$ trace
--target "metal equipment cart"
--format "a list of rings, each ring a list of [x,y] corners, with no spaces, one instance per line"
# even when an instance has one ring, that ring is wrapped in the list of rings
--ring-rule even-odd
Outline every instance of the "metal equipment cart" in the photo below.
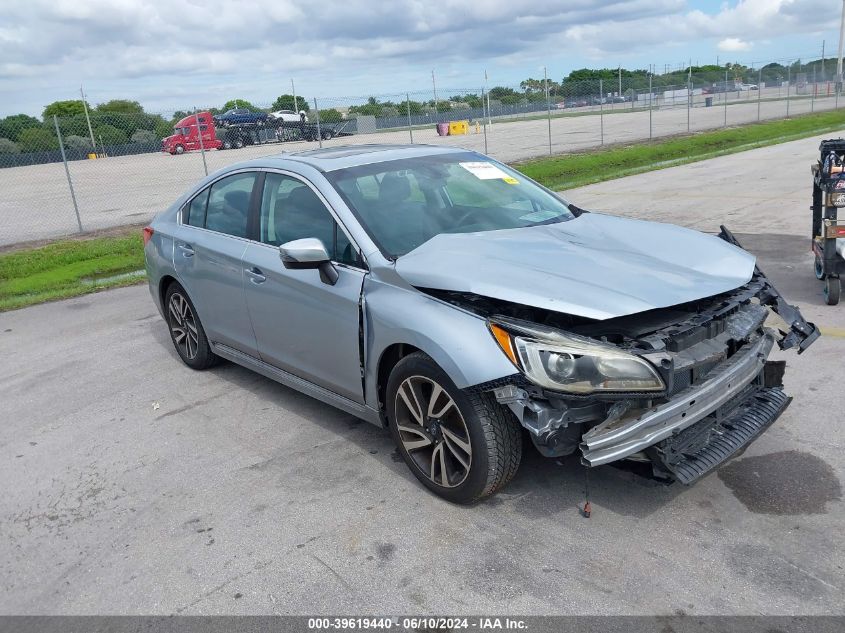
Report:
[[[820,160],[811,166],[813,177],[812,218],[812,248],[814,255],[814,265],[816,278],[825,282],[824,291],[825,300],[828,305],[837,305],[840,299],[840,275],[845,273],[845,225],[838,225],[837,220],[838,209],[845,206],[845,138],[823,140],[820,145]]]

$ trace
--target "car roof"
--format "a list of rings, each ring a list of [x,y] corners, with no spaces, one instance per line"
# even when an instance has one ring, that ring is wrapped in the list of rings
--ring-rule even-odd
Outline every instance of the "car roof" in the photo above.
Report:
[[[363,165],[424,156],[453,153],[457,154],[471,151],[467,149],[417,144],[412,145],[390,144],[363,144],[355,145],[341,146],[281,154],[267,157],[263,160],[269,164],[276,161],[291,161],[306,164],[323,172],[328,172]]]

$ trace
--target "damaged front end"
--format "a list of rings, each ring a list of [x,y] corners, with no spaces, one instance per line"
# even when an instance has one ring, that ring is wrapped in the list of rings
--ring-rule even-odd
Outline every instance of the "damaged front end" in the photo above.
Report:
[[[782,349],[797,348],[799,355],[820,336],[817,327],[805,321],[798,310],[786,302],[761,271],[756,268],[750,281],[735,290],[686,304],[600,321],[543,313],[519,314],[518,307],[501,304],[485,305],[492,333],[521,372],[495,385],[478,386],[492,391],[499,403],[508,407],[527,430],[543,456],[560,457],[580,452],[582,464],[591,467],[627,459],[652,463],[655,475],[689,484],[739,452],[776,420],[792,400],[782,391],[785,362],[767,360],[775,342]],[[736,245],[733,236],[723,227],[720,237]]]

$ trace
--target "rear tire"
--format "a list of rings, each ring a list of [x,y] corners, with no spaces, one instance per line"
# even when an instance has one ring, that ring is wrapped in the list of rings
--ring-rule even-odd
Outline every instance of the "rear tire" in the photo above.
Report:
[[[821,258],[817,255],[815,255],[814,260],[814,274],[818,280],[823,280],[825,277],[823,264]]]
[[[212,351],[195,308],[184,288],[178,282],[174,282],[166,289],[164,309],[172,341],[177,352],[184,363],[193,369],[200,370],[210,368],[219,362],[220,358]]]
[[[839,277],[827,277],[825,280],[824,292],[825,300],[827,305],[837,305],[840,300],[841,283]]]
[[[470,393],[458,389],[446,373],[426,354],[419,352],[405,357],[392,370],[387,387],[387,415],[390,432],[404,461],[422,484],[441,497],[454,503],[471,504],[497,492],[513,478],[520,463],[522,451],[522,435],[520,426],[511,413],[500,405],[488,393]]]

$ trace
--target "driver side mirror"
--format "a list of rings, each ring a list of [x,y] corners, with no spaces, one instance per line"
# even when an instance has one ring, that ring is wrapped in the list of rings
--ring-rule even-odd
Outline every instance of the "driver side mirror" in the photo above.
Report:
[[[331,285],[335,285],[338,279],[338,274],[322,241],[316,238],[303,238],[287,242],[279,246],[279,256],[286,269],[315,269],[319,270],[321,282]]]

